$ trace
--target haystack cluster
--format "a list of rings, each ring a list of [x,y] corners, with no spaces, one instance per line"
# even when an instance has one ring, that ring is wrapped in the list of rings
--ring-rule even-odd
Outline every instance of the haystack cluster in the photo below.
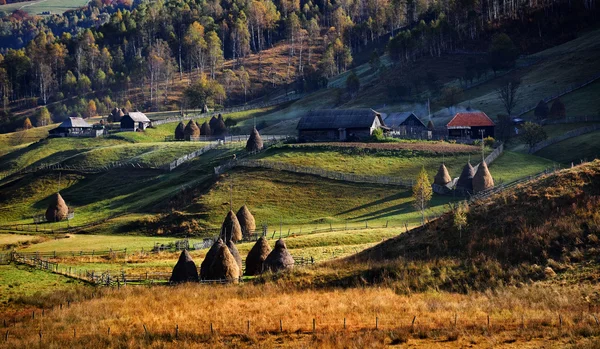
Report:
[[[63,220],[67,218],[69,213],[68,207],[65,202],[60,193],[57,193],[52,196],[48,207],[45,213],[46,220],[49,222],[58,222]]]
[[[207,253],[205,258],[201,265],[200,274],[200,280],[226,280],[232,282],[237,282],[242,274],[242,261],[239,252],[231,240],[226,245],[220,237],[211,247]]]
[[[478,193],[490,189],[494,187],[494,180],[485,161],[482,161],[476,171],[469,162],[465,165],[459,177],[454,184],[454,188],[462,190],[470,193],[471,192]],[[439,168],[434,180],[434,184],[448,187],[452,183],[452,179],[447,169],[443,163]]]

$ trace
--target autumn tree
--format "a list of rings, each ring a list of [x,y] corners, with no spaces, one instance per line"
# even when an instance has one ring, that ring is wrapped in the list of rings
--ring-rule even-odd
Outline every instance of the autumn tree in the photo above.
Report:
[[[237,77],[238,82],[239,80],[240,86],[244,92],[244,102],[246,102],[247,94],[248,90],[250,86],[250,77],[248,73],[243,66],[242,66],[238,72]]]
[[[29,118],[28,117],[24,120],[23,125],[23,129],[26,130],[33,128],[33,126]]]
[[[547,135],[543,127],[538,124],[529,122],[525,122],[521,129],[521,138],[523,139],[524,143],[528,145],[530,152],[538,143],[547,139]]]
[[[39,128],[39,126],[44,126],[48,125],[51,121],[51,116],[47,108],[46,107],[42,107],[37,114],[36,120],[36,124]]]
[[[196,21],[190,25],[188,29],[184,40],[186,45],[191,53],[192,59],[197,70],[198,76],[203,72],[205,64],[207,47],[207,42],[205,38],[205,31],[204,27]]]
[[[413,191],[414,207],[421,212],[422,224],[426,223],[425,222],[425,217],[424,213],[427,208],[432,197],[432,191],[431,184],[424,166],[418,175],[415,183],[413,187]]]
[[[221,41],[219,37],[215,31],[210,31],[207,35],[206,39],[207,47],[207,56],[209,65],[210,73],[211,78],[214,79],[219,65],[221,65],[223,61],[223,52],[221,46]]]
[[[220,104],[226,96],[224,87],[215,80],[208,79],[203,75],[201,78],[184,91],[184,96],[189,107],[194,108],[202,108],[204,105],[213,106],[218,103]]]

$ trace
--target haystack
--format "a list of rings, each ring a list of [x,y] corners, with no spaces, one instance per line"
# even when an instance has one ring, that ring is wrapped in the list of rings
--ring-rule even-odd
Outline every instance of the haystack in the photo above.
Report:
[[[49,205],[45,213],[46,220],[49,222],[58,222],[63,220],[68,217],[68,207],[65,202],[60,193],[55,193],[52,197]]]
[[[230,252],[227,246],[224,245],[220,246],[212,263],[210,268],[212,276],[212,280],[226,280],[230,281],[235,282],[239,281],[240,271],[237,263],[234,257]]]
[[[196,124],[194,120],[190,120],[186,126],[184,130],[185,138],[186,140],[190,140],[193,137],[199,137],[200,135],[200,130]]]
[[[444,186],[451,182],[452,180],[446,167],[445,164],[441,164],[435,177],[434,178],[434,184]]]
[[[257,127],[254,127],[249,137],[247,142],[246,147],[247,152],[257,152],[263,149],[263,142],[261,137],[259,133],[256,128]]]
[[[184,249],[181,253],[178,261],[174,267],[172,273],[172,275],[170,279],[170,283],[197,282],[199,281],[196,265],[190,255],[188,251]]]
[[[176,140],[184,140],[185,138],[185,127],[182,121],[177,126],[174,133],[174,136]]]
[[[494,187],[494,182],[487,165],[483,160],[477,170],[473,178],[473,189],[475,193],[487,190]]]
[[[214,116],[213,115],[209,121],[209,126],[211,130],[213,130],[217,127],[218,121],[218,119]]]
[[[226,244],[230,252],[234,258],[238,266],[239,271],[239,275],[240,277],[243,275],[242,258],[239,252],[234,243],[230,240]]]
[[[429,120],[427,125],[427,129],[431,131],[433,131],[435,128],[434,124],[432,120]]]
[[[460,176],[457,181],[456,186],[468,191],[472,191],[473,189],[473,178],[475,174],[475,170],[469,161],[463,168],[462,172]]]
[[[211,136],[212,134],[211,129],[208,122],[205,121],[202,125],[200,129],[201,135],[206,136]]]
[[[550,116],[553,118],[562,118],[566,117],[566,108],[564,104],[560,99],[561,98],[557,98],[553,103],[550,109]]]
[[[261,274],[263,271],[263,266],[266,259],[272,251],[267,241],[264,237],[261,237],[255,244],[249,252],[246,259],[246,266],[245,275],[252,276]]]
[[[246,205],[243,205],[238,211],[236,215],[244,236],[247,236],[255,231],[256,227],[255,219]]]
[[[264,269],[269,271],[275,272],[292,268],[294,264],[294,260],[293,258],[287,249],[285,242],[280,238],[275,245],[275,249],[269,254],[264,263]]]
[[[211,130],[213,134],[213,135],[217,136],[224,135],[227,133],[227,128],[224,122],[223,116],[219,114],[219,116],[216,120],[214,124],[210,123]]]
[[[231,240],[234,242],[240,241],[242,238],[242,232],[241,227],[237,218],[233,211],[229,211],[222,225],[220,237],[225,241]]]
[[[217,254],[217,252],[221,246],[225,246],[223,240],[219,238],[213,244],[207,253],[204,260],[201,264],[200,273],[200,278],[203,280],[209,280],[213,279],[213,275],[210,268],[214,259]]]

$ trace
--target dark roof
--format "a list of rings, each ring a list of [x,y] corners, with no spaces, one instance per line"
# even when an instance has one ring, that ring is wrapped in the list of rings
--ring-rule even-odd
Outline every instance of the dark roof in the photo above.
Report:
[[[144,113],[138,112],[130,112],[125,116],[129,116],[133,121],[138,122],[150,122],[150,121]]]
[[[448,128],[474,127],[495,126],[495,123],[483,112],[465,112],[457,113],[451,121],[447,125]]]
[[[299,122],[297,128],[299,130],[331,129],[348,128],[370,128],[373,124],[376,118],[378,118],[383,128],[386,128],[379,113],[371,109],[325,109],[321,110],[314,110],[307,113]]]
[[[423,127],[426,127],[420,119],[412,112],[399,112],[397,113],[392,113],[390,114],[386,117],[384,119],[386,125],[392,127],[397,127],[402,125],[409,117],[414,116],[415,119],[418,120]]]
[[[80,117],[69,117],[69,118],[62,122],[58,127],[59,128],[92,128],[92,125],[89,124],[84,120]]]

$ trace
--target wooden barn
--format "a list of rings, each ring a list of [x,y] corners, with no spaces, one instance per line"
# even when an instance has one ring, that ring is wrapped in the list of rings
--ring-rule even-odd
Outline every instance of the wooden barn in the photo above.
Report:
[[[93,126],[88,123],[80,117],[70,117],[64,121],[56,128],[49,131],[50,136],[57,137],[96,137],[102,135],[104,131],[94,129]]]
[[[150,125],[150,121],[144,113],[138,112],[130,112],[122,117],[120,124],[121,131],[138,131],[138,130],[142,131],[146,129]]]
[[[426,125],[412,112],[399,112],[395,113],[392,113],[385,116],[384,121],[386,126],[390,127],[393,132],[397,132],[403,135],[413,135],[420,134],[427,129]]]
[[[301,118],[297,127],[299,140],[304,141],[355,141],[368,139],[372,135],[374,130],[381,129],[386,133],[390,130],[384,123],[382,119],[381,114],[371,109],[348,109],[344,110],[319,110],[311,111]]]
[[[479,111],[475,112],[463,112],[457,113],[447,125],[448,135],[451,138],[464,138],[477,139],[482,137],[494,137],[495,124],[484,112]]]

